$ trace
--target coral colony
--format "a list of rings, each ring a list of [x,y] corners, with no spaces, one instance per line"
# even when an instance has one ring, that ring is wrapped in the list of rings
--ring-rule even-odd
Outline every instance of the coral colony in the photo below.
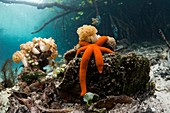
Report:
[[[58,54],[57,48],[57,44],[56,46],[54,39],[50,38],[46,39],[47,38],[42,39],[44,38],[35,38],[31,41],[33,42],[28,42],[24,44],[21,44],[20,47],[21,50],[20,51],[16,51],[13,55],[12,58],[15,63],[19,63],[21,60],[24,66],[25,67],[38,68],[43,69],[44,66],[48,65],[50,60],[55,59]]]

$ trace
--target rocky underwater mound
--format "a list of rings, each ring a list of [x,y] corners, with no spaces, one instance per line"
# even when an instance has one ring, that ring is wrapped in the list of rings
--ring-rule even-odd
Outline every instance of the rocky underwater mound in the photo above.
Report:
[[[134,53],[130,53],[126,55],[114,54],[105,54],[103,55],[104,65],[102,74],[99,74],[95,64],[95,59],[93,58],[90,59],[87,73],[86,78],[89,93],[90,92],[92,92],[97,94],[101,96],[118,95],[125,94],[131,96],[132,96],[140,92],[145,92],[148,82],[150,79],[149,74],[150,70],[150,66],[149,61],[148,59],[141,56],[138,56]],[[78,58],[73,58],[67,65],[64,72],[65,78],[62,84],[60,85],[61,89],[69,93],[69,94],[73,94],[78,96],[80,91],[79,79],[78,75],[79,71],[79,67],[81,59],[81,57],[76,57]]]

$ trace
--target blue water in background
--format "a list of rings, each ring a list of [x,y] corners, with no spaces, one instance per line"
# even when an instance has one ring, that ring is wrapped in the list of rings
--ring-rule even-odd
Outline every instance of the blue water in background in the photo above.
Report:
[[[36,30],[41,26],[48,20],[56,15],[56,12],[54,12],[47,8],[42,10],[38,9],[35,7],[25,5],[15,4],[11,4],[7,5],[2,3],[0,3],[0,46],[1,44],[0,51],[0,67],[2,66],[6,59],[10,58],[11,60],[12,56],[12,55],[15,51],[20,50],[19,45],[20,47],[20,44],[30,41],[35,37],[41,37],[46,38],[53,37],[55,40],[58,47],[58,50],[59,54],[63,55],[65,51],[72,48],[74,46],[72,45],[67,46],[69,45],[66,42],[67,40],[63,38],[62,37],[62,32],[61,30],[56,28],[55,30],[54,26],[55,22],[60,22],[56,20],[57,21],[52,22],[48,25],[41,31],[40,32],[35,34],[32,34],[30,33]],[[19,66],[19,64],[16,64],[14,63],[15,66]],[[56,26],[61,26],[60,23],[56,23],[59,24]]]

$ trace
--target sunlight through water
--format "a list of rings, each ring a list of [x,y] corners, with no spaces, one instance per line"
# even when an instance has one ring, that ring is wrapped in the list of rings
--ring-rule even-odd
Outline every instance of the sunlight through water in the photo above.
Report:
[[[23,0],[21,1],[25,1],[37,3],[42,3],[44,1],[42,0]]]

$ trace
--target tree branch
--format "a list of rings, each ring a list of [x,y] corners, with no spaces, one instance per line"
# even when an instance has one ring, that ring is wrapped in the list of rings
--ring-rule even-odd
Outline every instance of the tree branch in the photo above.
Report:
[[[31,34],[34,34],[40,31],[47,25],[51,22],[58,18],[59,18],[72,12],[77,11],[75,12],[87,9],[90,9],[94,7],[95,6],[82,7],[78,7],[63,5],[56,2],[48,3],[38,3],[26,1],[9,0],[8,0],[0,0],[0,2],[8,4],[23,4],[32,6],[36,6],[38,10],[39,9],[43,9],[47,7],[49,8],[55,6],[62,9],[67,10],[62,13],[58,15],[57,15],[54,17],[50,19],[46,22],[38,29],[35,31],[31,32]]]
[[[65,5],[60,4],[56,2],[48,3],[38,3],[26,1],[22,1],[12,0],[0,0],[0,2],[8,4],[21,4],[33,6],[37,7],[37,9],[41,9],[54,7],[55,6],[62,9],[69,10],[75,10],[75,8]]]
[[[76,12],[81,11],[85,9],[90,9],[94,7],[92,6],[88,6],[90,7],[86,7],[78,8],[80,7],[76,8],[72,9],[73,10],[68,10],[58,15],[57,15],[46,22],[37,30],[30,33],[33,34],[34,34],[40,31],[47,25],[51,22],[58,18],[59,18],[72,12],[76,11],[78,11]]]
[[[73,11],[67,11],[59,15],[57,15],[46,22],[37,30],[31,33],[32,34],[34,34],[40,31],[48,24],[56,19],[61,17],[72,12]]]
[[[170,45],[164,34],[160,28],[159,31],[159,32],[161,36],[167,45],[170,50]]]

